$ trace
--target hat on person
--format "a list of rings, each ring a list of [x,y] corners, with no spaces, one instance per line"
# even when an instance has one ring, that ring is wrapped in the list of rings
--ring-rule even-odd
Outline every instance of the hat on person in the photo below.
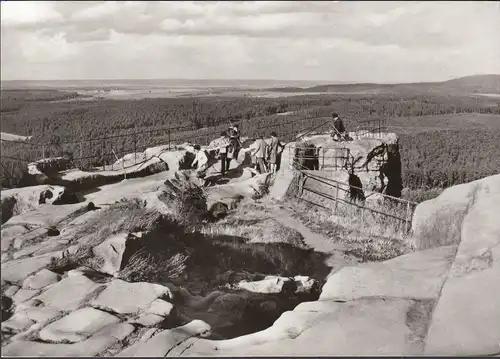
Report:
[[[338,114],[334,112],[333,114],[332,112],[332,117],[335,118],[340,116]]]

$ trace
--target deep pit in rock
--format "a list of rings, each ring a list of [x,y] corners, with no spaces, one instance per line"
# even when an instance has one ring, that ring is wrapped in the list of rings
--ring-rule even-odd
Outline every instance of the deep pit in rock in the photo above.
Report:
[[[130,235],[122,257],[120,271],[114,276],[130,282],[146,282],[159,284],[169,287],[174,295],[171,300],[175,310],[165,323],[161,323],[161,327],[167,328],[179,327],[195,319],[203,320],[212,327],[211,339],[227,339],[262,330],[272,325],[284,311],[292,310],[301,302],[318,300],[323,281],[331,270],[325,264],[325,255],[309,249],[297,247],[286,243],[249,243],[248,238],[218,235],[209,236],[185,227],[169,217],[163,215],[158,217],[152,230],[138,237]],[[51,265],[49,269],[60,274],[83,266],[99,271],[100,264],[92,250],[79,251],[80,260],[74,261],[71,256]],[[87,271],[85,275],[95,281],[103,283],[112,280],[113,276],[91,271]],[[251,291],[256,282],[262,284],[263,292]],[[241,281],[247,281],[242,288]]]

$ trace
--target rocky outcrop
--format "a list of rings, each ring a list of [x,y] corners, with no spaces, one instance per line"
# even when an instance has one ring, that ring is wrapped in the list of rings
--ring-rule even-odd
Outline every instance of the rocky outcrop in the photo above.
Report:
[[[338,142],[333,141],[329,135],[317,135],[305,137],[299,142],[289,144],[286,150],[289,158],[291,154],[294,156],[292,162],[294,167],[316,176],[358,186],[369,191],[378,192],[397,197],[401,196],[402,186],[401,165],[398,140],[395,134],[385,133],[376,138],[361,137],[351,134],[354,139],[350,141]],[[336,196],[333,186],[311,178],[307,178],[299,173],[288,174],[289,183],[293,188],[289,188],[290,192],[309,200],[318,201],[317,195],[309,191],[305,193],[301,190],[305,188],[314,191]],[[367,198],[375,200],[376,196],[366,196],[360,191],[360,195],[356,196],[343,190],[349,188],[344,186],[340,191],[340,196]],[[323,201],[325,206],[330,206],[334,201]],[[308,158],[301,160],[301,156]],[[289,179],[295,176],[295,180]],[[285,161],[287,156],[284,154]]]
[[[2,217],[2,224],[8,221],[13,216],[21,214],[38,207],[39,205],[46,204],[58,205],[63,204],[71,204],[80,202],[78,196],[66,188],[61,186],[40,185],[38,186],[27,187],[2,191],[1,195]]]

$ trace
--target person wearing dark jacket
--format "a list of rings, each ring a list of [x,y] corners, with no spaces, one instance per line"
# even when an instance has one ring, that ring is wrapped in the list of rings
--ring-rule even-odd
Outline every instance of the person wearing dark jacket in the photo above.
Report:
[[[342,138],[342,136],[345,136],[345,128],[344,124],[342,120],[337,113],[333,113],[332,115],[334,122],[333,121],[332,137],[335,141],[343,139]]]
[[[238,159],[238,155],[241,148],[240,132],[237,124],[235,124],[228,130],[230,144],[227,156],[227,164],[226,168],[229,169],[229,167],[230,163],[233,158],[237,160]]]

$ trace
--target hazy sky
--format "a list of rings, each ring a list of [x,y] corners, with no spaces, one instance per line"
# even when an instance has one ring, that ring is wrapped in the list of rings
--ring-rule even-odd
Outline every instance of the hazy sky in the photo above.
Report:
[[[365,82],[397,82],[442,80],[471,74],[500,73],[500,2],[362,2],[324,1],[266,2],[262,1],[206,2],[128,2],[68,1],[46,2],[1,1],[1,80],[24,79],[119,79],[183,78],[318,80]]]

